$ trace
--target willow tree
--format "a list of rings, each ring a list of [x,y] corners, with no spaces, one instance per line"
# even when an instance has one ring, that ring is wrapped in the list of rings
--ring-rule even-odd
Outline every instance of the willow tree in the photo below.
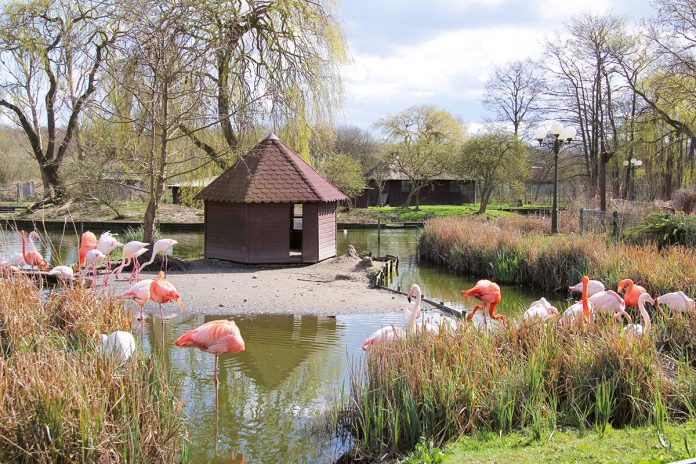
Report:
[[[417,211],[420,204],[420,191],[439,176],[450,172],[453,157],[464,135],[464,129],[461,123],[449,113],[432,105],[420,105],[411,107],[400,113],[382,119],[376,124],[386,136],[386,159],[392,167],[406,178],[410,188],[404,206],[408,208],[415,197]]]
[[[312,121],[326,119],[339,103],[340,87],[337,66],[346,60],[345,43],[340,26],[334,16],[334,6],[331,0],[285,0],[279,1],[236,0],[217,2],[209,1],[199,2],[191,11],[186,23],[190,33],[201,39],[201,43],[211,55],[210,65],[207,73],[209,106],[201,108],[199,123],[180,124],[180,129],[221,168],[227,167],[234,154],[240,147],[240,140],[247,128],[260,123],[290,129],[290,144],[308,156],[310,144]],[[205,140],[200,134],[213,126],[219,126],[224,141],[222,147]]]
[[[60,170],[63,165],[78,127],[80,115],[97,89],[102,71],[102,65],[114,43],[120,35],[119,12],[112,2],[97,0],[27,0],[5,3],[0,16],[0,87],[2,91],[0,106],[8,117],[22,129],[40,169],[46,199],[61,202],[65,196],[65,187],[60,176]]]

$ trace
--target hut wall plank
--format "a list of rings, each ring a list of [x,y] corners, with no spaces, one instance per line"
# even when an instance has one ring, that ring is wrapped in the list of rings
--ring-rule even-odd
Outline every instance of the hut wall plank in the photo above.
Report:
[[[205,256],[209,258],[247,262],[247,255],[246,205],[215,202],[206,202],[205,209]]]
[[[319,242],[318,237],[319,233],[318,216],[318,209],[319,205],[316,203],[308,203],[303,205],[303,245],[302,249],[303,257],[303,262],[314,263],[319,261]]]
[[[319,260],[323,260],[335,256],[336,252],[336,205],[335,203],[323,203],[318,205],[318,224],[319,256]]]

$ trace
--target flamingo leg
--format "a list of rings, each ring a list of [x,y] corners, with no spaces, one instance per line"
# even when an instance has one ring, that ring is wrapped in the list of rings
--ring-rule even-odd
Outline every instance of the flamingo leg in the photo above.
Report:
[[[494,314],[494,311],[497,305],[497,303],[491,303],[489,307],[489,314],[492,320],[502,320],[503,323],[506,328],[507,326],[507,320],[505,316],[503,315],[498,315]]]
[[[474,316],[477,311],[482,310],[483,310],[483,306],[479,304],[480,305],[476,305],[473,309],[466,317],[467,320],[469,320],[473,319]]]
[[[215,391],[215,395],[216,411],[218,408],[218,383],[219,385],[218,376],[218,355],[219,354],[215,353],[214,377]]]

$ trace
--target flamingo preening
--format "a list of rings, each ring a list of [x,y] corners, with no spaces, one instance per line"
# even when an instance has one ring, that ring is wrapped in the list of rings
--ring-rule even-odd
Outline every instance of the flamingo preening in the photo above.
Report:
[[[588,281],[588,297],[591,297],[596,294],[605,290],[605,286],[601,281],[597,280],[592,280],[592,279]],[[581,282],[569,287],[569,290],[572,292],[581,293],[583,289],[583,282]]]
[[[213,353],[215,356],[214,375],[216,406],[218,402],[218,356],[222,354],[231,354],[243,352],[245,349],[245,343],[237,326],[233,320],[216,320],[205,323],[196,329],[188,331],[179,337],[174,342],[174,346],[181,347],[197,348],[204,352]]]
[[[630,279],[624,279],[620,281],[619,280],[618,285],[617,292],[620,296],[623,292],[623,297],[626,305],[632,307],[638,306],[638,301],[641,294],[647,293],[646,289],[641,286],[633,284],[635,283]]]
[[[112,234],[109,230],[101,234],[97,242],[96,249],[102,252],[106,257],[106,271],[103,283],[104,286],[108,285],[109,277],[111,273],[110,260],[110,253],[114,251],[117,247],[124,246],[114,237],[118,234]]]
[[[158,304],[162,321],[164,320],[162,305],[171,302],[176,302],[179,306],[179,308],[183,310],[184,304],[179,294],[173,284],[166,280],[164,272],[160,270],[158,277],[152,281],[150,288],[150,300]]]
[[[72,285],[74,273],[73,269],[69,266],[61,265],[52,268],[47,274],[56,277],[60,282],[64,284],[68,283]]]
[[[134,284],[120,296],[118,298],[121,300],[130,299],[136,302],[136,303],[140,308],[140,315],[139,320],[143,320],[143,310],[144,306],[150,299],[150,290],[151,286],[154,281],[151,279],[145,279]]]
[[[507,318],[503,315],[498,315],[494,313],[496,306],[501,302],[501,294],[500,287],[495,283],[488,280],[479,280],[473,288],[461,292],[461,297],[466,297],[473,296],[485,304],[481,305],[476,305],[470,313],[466,316],[467,320],[471,320],[476,312],[481,309],[484,313],[484,323],[486,323],[485,314],[486,308],[487,306],[490,318],[494,320],[501,320],[506,328],[507,326]]]
[[[662,312],[661,305],[665,305],[669,308],[671,312],[681,313],[679,314],[688,313],[692,313],[695,311],[696,307],[694,300],[681,291],[677,291],[658,296],[655,300],[656,307]]]
[[[579,320],[581,314],[587,322],[591,322],[593,317],[594,310],[588,299],[588,290],[589,277],[584,275],[582,281],[583,285],[581,302],[578,302],[572,305],[563,312],[563,317],[570,320],[575,321]]]
[[[85,231],[81,236],[79,252],[79,257],[77,265],[75,271],[78,272],[81,267],[85,265],[86,256],[87,252],[96,248],[98,242],[95,234],[89,231]]]
[[[135,351],[135,342],[134,338],[130,332],[116,331],[109,335],[103,334],[100,335],[99,348],[99,352],[109,355],[117,357],[124,361],[128,360]]]
[[[172,239],[160,239],[155,242],[153,247],[151,256],[150,260],[140,266],[140,270],[141,270],[153,263],[157,254],[162,252],[164,256],[164,269],[166,272],[167,266],[167,250],[179,242]]]
[[[43,256],[37,251],[33,243],[32,238],[41,239],[38,233],[34,231],[30,232],[29,237],[28,235],[30,251],[28,253],[26,250],[26,245],[25,232],[22,230],[20,233],[22,240],[22,255],[24,260],[31,268],[32,272],[34,271],[34,267],[43,268],[45,272],[47,269],[47,264],[44,260]]]
[[[133,266],[131,273],[131,279],[134,275],[136,282],[138,279],[138,275],[140,266],[137,258],[148,251],[148,243],[137,241],[130,241],[123,246],[122,255],[122,261],[120,265],[114,269],[113,273],[116,275],[116,278],[120,278],[121,271],[132,262]]]
[[[523,315],[522,321],[544,320],[554,315],[558,315],[559,313],[558,309],[553,306],[543,297],[540,300],[533,302]]]
[[[624,333],[630,335],[639,337],[648,334],[651,329],[651,322],[650,317],[645,307],[645,303],[649,302],[654,305],[655,302],[648,293],[641,293],[638,298],[638,308],[643,319],[643,325],[637,324],[630,324],[624,328]]]
[[[416,330],[416,320],[420,314],[421,289],[418,285],[413,284],[408,292],[407,297],[409,304],[414,299],[412,306],[404,310],[404,316],[407,321],[407,328],[406,332],[402,327],[397,327],[392,324],[381,328],[372,333],[362,344],[362,349],[367,350],[373,345],[388,343],[395,339],[404,338],[407,332],[412,332]]]
[[[622,297],[612,290],[606,290],[594,294],[588,298],[588,300],[595,313],[600,313],[612,316],[613,318],[617,319],[621,317],[625,317],[630,321],[631,317],[625,310],[626,306]]]

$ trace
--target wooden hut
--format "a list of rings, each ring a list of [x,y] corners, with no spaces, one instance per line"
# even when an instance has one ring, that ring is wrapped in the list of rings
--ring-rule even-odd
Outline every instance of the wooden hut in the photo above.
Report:
[[[349,199],[320,175],[272,133],[250,152],[217,178],[196,196],[196,200],[203,200],[205,207],[205,257],[247,263],[315,263],[336,255],[336,203]]]

